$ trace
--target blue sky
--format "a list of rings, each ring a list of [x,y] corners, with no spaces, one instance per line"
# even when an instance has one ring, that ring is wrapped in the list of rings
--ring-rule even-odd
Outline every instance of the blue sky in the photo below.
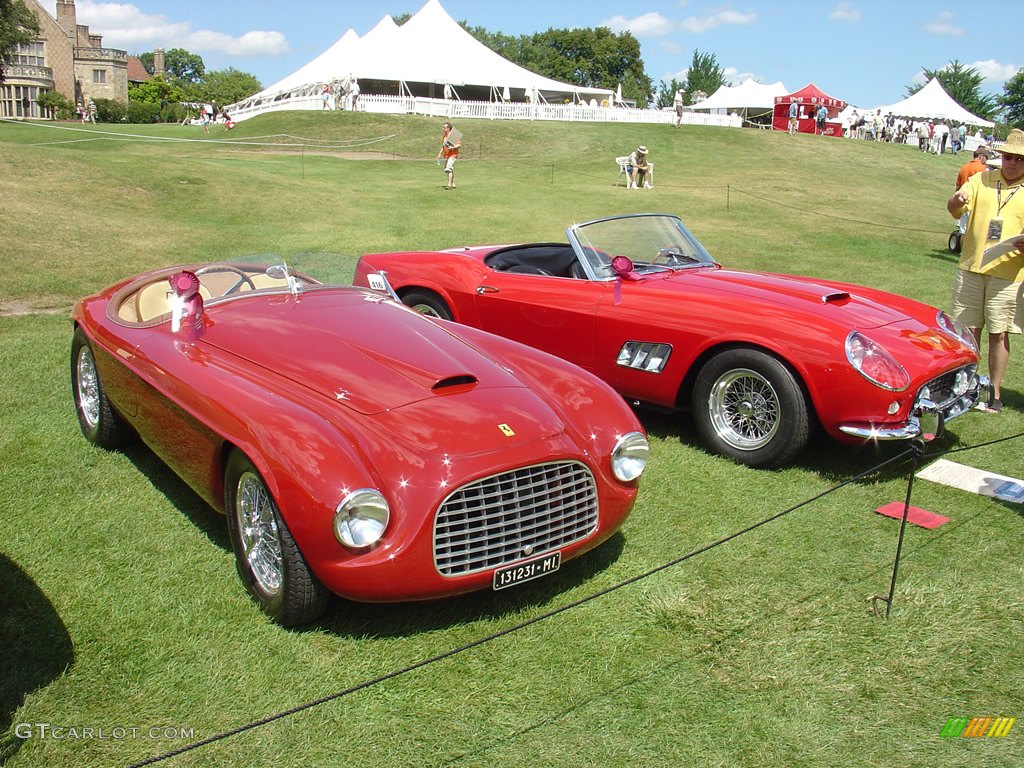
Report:
[[[1003,83],[1024,65],[1024,47],[1005,44],[1017,36],[1000,30],[1010,17],[1005,3],[984,12],[971,4],[917,0],[796,2],[789,0],[590,0],[586,2],[539,0],[440,0],[452,18],[512,36],[554,28],[607,26],[616,31],[630,30],[638,39],[647,74],[655,81],[683,78],[695,50],[715,55],[729,82],[738,83],[749,76],[765,84],[781,81],[792,91],[812,82],[831,95],[861,107],[880,106],[902,100],[910,83],[921,82],[922,68],[939,69],[954,59],[975,68],[986,78],[981,91],[1001,96]],[[350,27],[363,36],[386,14],[416,13],[426,0],[387,0],[383,3],[345,0],[303,0],[276,2],[257,0],[134,0],[130,2],[76,0],[79,21],[103,36],[104,45],[134,53],[179,47],[202,56],[207,69],[235,68],[255,75],[266,88],[329,48]],[[56,0],[40,0],[53,13]]]

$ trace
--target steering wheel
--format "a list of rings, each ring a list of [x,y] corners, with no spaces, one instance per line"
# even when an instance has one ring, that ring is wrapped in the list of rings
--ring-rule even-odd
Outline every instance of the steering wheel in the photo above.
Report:
[[[251,290],[256,290],[256,286],[248,275],[239,268],[228,265],[211,265],[195,271],[197,277],[205,274],[218,273],[235,273],[241,278],[220,295],[229,295],[239,290],[243,284],[247,284]]]

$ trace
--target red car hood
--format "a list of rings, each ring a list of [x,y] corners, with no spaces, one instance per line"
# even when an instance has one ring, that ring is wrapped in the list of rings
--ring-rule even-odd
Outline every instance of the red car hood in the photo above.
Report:
[[[383,412],[428,399],[456,395],[467,391],[499,388],[522,389],[526,387],[506,368],[435,323],[391,302],[382,303],[379,295],[351,288],[317,289],[298,296],[262,296],[242,297],[208,307],[206,328],[199,343],[222,349],[366,415]]]
[[[735,301],[734,309],[741,311],[744,306],[749,306],[752,310],[770,304],[784,306],[790,311],[801,310],[825,317],[826,311],[851,328],[874,328],[909,319],[909,314],[889,304],[883,304],[865,295],[865,291],[857,287],[779,274],[718,269],[695,269],[680,271],[664,278],[652,280],[668,293],[702,291],[718,296],[731,295]]]

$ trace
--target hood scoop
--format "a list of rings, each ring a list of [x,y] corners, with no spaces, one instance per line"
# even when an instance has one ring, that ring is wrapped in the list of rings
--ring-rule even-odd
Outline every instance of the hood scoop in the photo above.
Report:
[[[462,374],[445,377],[439,380],[431,387],[431,391],[441,394],[445,394],[450,390],[455,390],[462,391],[479,383],[478,378],[470,374]]]
[[[851,298],[849,293],[844,291],[840,292],[835,292],[826,294],[822,296],[821,300],[823,304],[846,302]]]

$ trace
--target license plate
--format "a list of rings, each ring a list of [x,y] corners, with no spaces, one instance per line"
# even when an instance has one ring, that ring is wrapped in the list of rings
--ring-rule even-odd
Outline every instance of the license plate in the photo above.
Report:
[[[533,560],[519,562],[495,571],[493,577],[493,589],[498,590],[513,586],[557,571],[560,566],[560,552],[556,551]]]

